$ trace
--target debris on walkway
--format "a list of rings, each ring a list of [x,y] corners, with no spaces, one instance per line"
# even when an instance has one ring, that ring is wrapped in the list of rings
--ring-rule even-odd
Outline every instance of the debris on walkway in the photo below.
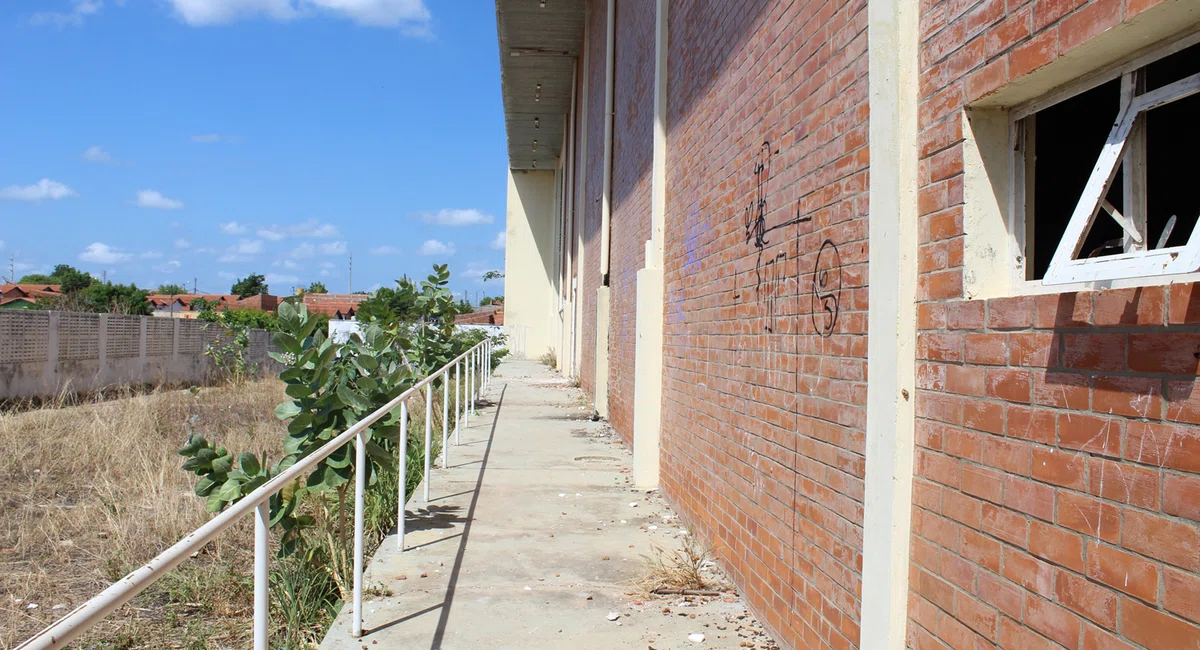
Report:
[[[367,582],[392,584],[393,595],[372,600],[366,612],[363,639],[350,638],[348,611],[339,617],[321,647],[326,650],[358,650],[364,646],[437,648],[444,650],[484,648],[593,649],[778,648],[743,603],[701,542],[689,533],[658,491],[633,489],[630,476],[631,454],[606,423],[588,421],[580,393],[536,362],[509,361],[501,366],[487,397],[488,403],[462,433],[462,445],[451,446],[449,468],[433,471],[430,503],[410,502],[404,553],[398,553],[395,536],[386,540],[367,568]],[[402,576],[429,576],[415,582]]]

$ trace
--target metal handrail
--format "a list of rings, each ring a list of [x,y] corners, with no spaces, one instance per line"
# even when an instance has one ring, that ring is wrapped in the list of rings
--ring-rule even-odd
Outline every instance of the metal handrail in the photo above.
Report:
[[[456,418],[456,440],[460,422],[468,418],[478,396],[490,381],[491,341],[486,339],[410,388],[277,476],[253,491],[138,569],[133,571],[20,645],[16,650],[43,650],[64,647],[158,580],[253,509],[255,514],[254,613],[254,650],[267,650],[269,611],[269,498],[351,440],[357,437],[354,532],[353,637],[362,636],[362,613],[364,534],[365,448],[365,429],[398,406],[402,408],[402,443],[400,447],[400,498],[398,530],[403,550],[405,500],[405,451],[407,447],[407,399],[422,388],[426,389],[426,403],[430,405],[433,381],[455,369],[457,387],[465,365],[467,372],[463,419]],[[426,408],[425,501],[428,502],[431,412]],[[446,419],[443,418],[443,468],[445,464]],[[459,393],[456,389],[456,417],[459,412]],[[474,376],[477,371],[481,375],[477,384]],[[479,372],[484,361],[486,370]]]

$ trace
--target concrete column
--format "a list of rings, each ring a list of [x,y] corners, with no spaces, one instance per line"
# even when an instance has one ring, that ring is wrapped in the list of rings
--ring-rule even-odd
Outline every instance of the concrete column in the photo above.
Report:
[[[903,650],[907,624],[908,576],[912,509],[916,332],[918,149],[918,0],[868,0],[870,125],[869,130],[870,160],[868,367],[863,570],[860,647],[864,650]]]
[[[558,297],[555,290],[554,265],[556,226],[555,222],[556,174],[554,170],[534,171],[509,170],[509,178],[506,221],[505,284],[512,289],[506,297],[505,311],[506,327],[513,331],[518,354],[536,359],[559,343]]]
[[[48,328],[47,355],[44,375],[45,379],[42,388],[47,394],[56,394],[59,388],[59,379],[58,368],[60,356],[60,340],[59,336],[60,318],[60,313],[52,310],[48,315]]]
[[[594,401],[596,411],[601,418],[608,418],[609,342],[610,290],[608,286],[597,287],[596,328],[595,372],[595,390]]]
[[[637,297],[635,355],[635,385],[633,427],[633,475],[635,486],[641,488],[657,487],[659,481],[662,395],[663,391],[664,293],[665,210],[666,194],[667,36],[668,0],[657,0],[656,21],[656,48],[654,102],[655,123],[653,136],[652,175],[652,238],[646,242],[645,267],[637,272]]]

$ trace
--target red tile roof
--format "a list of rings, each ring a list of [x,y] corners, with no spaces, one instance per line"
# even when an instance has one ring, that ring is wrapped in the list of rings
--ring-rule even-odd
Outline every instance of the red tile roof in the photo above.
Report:
[[[326,294],[304,293],[303,298],[303,303],[310,313],[318,313],[327,315],[333,318],[341,318],[346,319],[353,318],[357,311],[358,304],[371,297],[365,294]]]
[[[16,302],[36,303],[39,298],[56,296],[61,295],[61,285],[45,284],[36,284],[6,283],[0,286],[0,306]]]

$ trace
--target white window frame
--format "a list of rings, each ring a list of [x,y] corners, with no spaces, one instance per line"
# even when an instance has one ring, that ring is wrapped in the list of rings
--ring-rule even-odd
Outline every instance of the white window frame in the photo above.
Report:
[[[1146,65],[1200,42],[1200,33],[1194,33],[1124,63],[1097,72],[1040,99],[1009,110],[1010,157],[1010,232],[1017,252],[1014,285],[1028,289],[1017,293],[1039,293],[1052,290],[1089,289],[1100,283],[1109,286],[1131,286],[1200,279],[1200,219],[1185,245],[1168,248],[1146,241],[1145,188],[1145,112],[1200,92],[1200,73],[1146,93],[1136,93],[1140,72]],[[1057,247],[1045,276],[1038,281],[1026,278],[1028,244],[1031,240],[1036,217],[1030,220],[1025,217],[1032,212],[1032,158],[1025,155],[1036,138],[1036,122],[1025,119],[1038,112],[1119,77],[1122,81],[1121,110]],[[1096,258],[1075,259],[1101,209],[1125,229],[1124,253]],[[1121,162],[1125,162],[1125,213],[1103,200]]]

